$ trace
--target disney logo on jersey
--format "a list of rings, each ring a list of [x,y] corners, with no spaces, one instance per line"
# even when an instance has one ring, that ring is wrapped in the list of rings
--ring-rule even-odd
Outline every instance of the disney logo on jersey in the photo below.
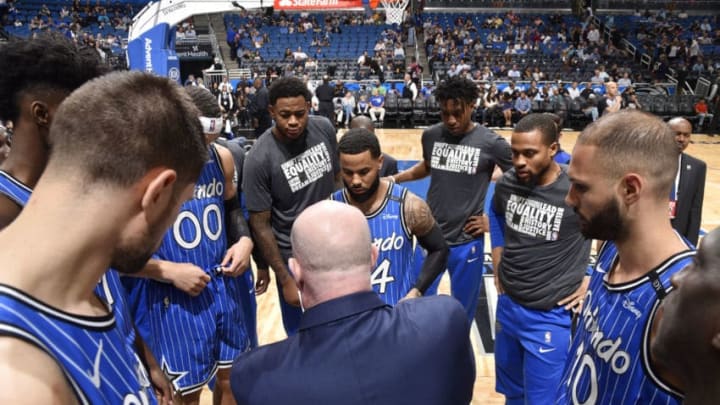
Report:
[[[402,235],[397,235],[395,231],[391,235],[386,238],[373,238],[373,245],[377,247],[380,252],[384,252],[392,250],[400,250],[403,248],[405,240]]]
[[[216,180],[218,179],[213,178],[212,181],[206,184],[199,184],[195,186],[193,197],[195,199],[202,199],[220,197],[224,196],[224,186],[223,182]]]
[[[532,237],[552,241],[557,240],[559,235],[565,208],[538,201],[514,194],[511,194],[506,204],[505,217],[507,226],[516,231]]]
[[[325,174],[332,172],[332,161],[331,156],[325,144],[321,143],[312,147],[296,157],[289,160],[281,164],[281,168],[290,188],[293,193],[304,188],[317,180],[322,178]]]
[[[481,149],[476,147],[465,145],[450,144],[442,142],[435,142],[432,149],[430,163],[431,167],[435,169],[458,173],[473,175],[477,173],[477,169],[480,161]]]

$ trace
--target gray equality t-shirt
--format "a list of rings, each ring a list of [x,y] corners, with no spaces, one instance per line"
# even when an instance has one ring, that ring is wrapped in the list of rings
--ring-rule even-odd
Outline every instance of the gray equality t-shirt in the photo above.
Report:
[[[565,197],[571,185],[564,164],[559,177],[550,185],[530,187],[519,182],[513,169],[505,173],[497,183],[493,200],[493,208],[500,222],[504,217],[504,247],[499,268],[499,277],[506,294],[522,305],[533,309],[548,310],[556,306],[557,302],[571,294],[580,286],[588,265],[591,241],[586,239],[580,232],[579,219],[573,209],[565,203]]]
[[[456,245],[468,242],[475,238],[462,231],[469,216],[483,214],[485,197],[490,179],[496,164],[504,171],[512,167],[510,146],[504,138],[483,126],[477,125],[469,132],[461,136],[453,135],[440,123],[425,130],[422,135],[423,159],[429,163],[431,179],[427,197],[427,201],[449,245]]]
[[[293,222],[306,207],[326,198],[335,190],[334,176],[340,171],[335,128],[328,119],[320,116],[310,116],[305,132],[297,141],[287,144],[278,141],[270,130],[260,137],[246,156],[244,168],[242,187],[245,194],[247,210],[251,212],[271,211],[271,225],[281,251],[289,252],[291,248],[290,233]]]

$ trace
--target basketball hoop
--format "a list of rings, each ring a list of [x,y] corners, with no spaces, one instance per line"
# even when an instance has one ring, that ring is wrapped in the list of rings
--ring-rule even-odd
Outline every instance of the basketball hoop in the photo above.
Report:
[[[405,9],[409,3],[409,0],[380,0],[385,10],[386,16],[386,24],[394,24],[401,25],[403,22],[403,18]]]

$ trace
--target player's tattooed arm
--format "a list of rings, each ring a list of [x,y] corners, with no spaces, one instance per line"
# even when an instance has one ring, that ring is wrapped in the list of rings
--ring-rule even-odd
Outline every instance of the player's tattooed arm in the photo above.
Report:
[[[267,263],[273,270],[282,287],[282,292],[286,302],[299,307],[299,299],[297,293],[297,287],[286,266],[281,254],[271,227],[271,211],[267,211],[255,212],[250,212],[250,227],[261,254]]]
[[[404,206],[404,214],[406,219],[406,223],[411,233],[416,236],[420,245],[427,250],[427,255],[420,273],[413,288],[408,294],[408,297],[416,296],[425,292],[440,273],[445,270],[449,253],[449,248],[440,229],[431,213],[429,206],[420,198],[408,192]]]

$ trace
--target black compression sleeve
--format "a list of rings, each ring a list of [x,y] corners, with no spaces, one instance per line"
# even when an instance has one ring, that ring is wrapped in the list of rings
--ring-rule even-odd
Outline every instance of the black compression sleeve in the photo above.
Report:
[[[427,289],[434,281],[446,268],[449,254],[449,248],[439,227],[436,223],[428,234],[422,236],[418,236],[418,241],[421,246],[429,252],[424,262],[422,269],[414,287],[424,294]]]
[[[235,243],[243,236],[250,237],[250,230],[244,217],[238,198],[233,198],[224,201],[225,216],[226,234],[229,246]]]

